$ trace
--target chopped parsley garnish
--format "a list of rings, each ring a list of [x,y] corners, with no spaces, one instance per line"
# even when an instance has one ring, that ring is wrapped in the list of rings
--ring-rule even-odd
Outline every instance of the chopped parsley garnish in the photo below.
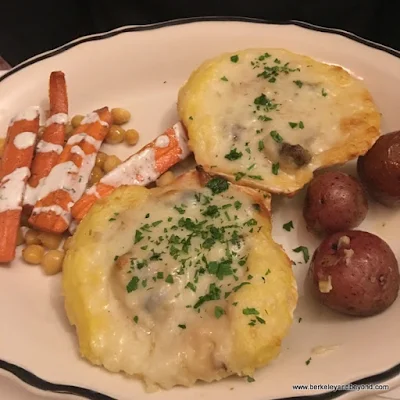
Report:
[[[283,141],[283,139],[281,135],[275,130],[274,130],[270,132],[270,135],[274,141],[278,143],[282,143]]]
[[[164,273],[162,271],[158,271],[156,275],[157,279],[164,279]]]
[[[215,261],[208,263],[207,269],[210,274],[215,275],[219,280],[223,280],[225,276],[233,275],[233,273],[231,261],[227,260],[223,260],[219,262]]]
[[[193,117],[191,116],[189,116],[189,120],[193,120]]]
[[[240,201],[235,201],[234,204],[235,209],[238,210],[241,208],[242,204]]]
[[[256,180],[263,180],[263,178],[259,175],[248,175],[249,178]]]
[[[303,254],[304,262],[308,262],[310,257],[309,255],[309,251],[307,247],[303,246],[300,246],[292,250],[296,253],[298,253],[302,252]]]
[[[290,229],[294,229],[293,221],[290,221],[284,224],[283,225],[283,229],[289,232],[292,230]]]
[[[234,55],[230,57],[231,62],[236,63],[239,61],[239,57],[238,55]]]
[[[235,181],[238,181],[242,179],[246,174],[242,172],[238,172],[234,174],[235,177]]]
[[[278,175],[279,171],[280,165],[279,163],[273,163],[272,166],[272,172],[274,175]]]
[[[269,275],[271,273],[270,269],[268,269],[265,274],[265,276]]]
[[[146,219],[150,217],[150,214],[148,212],[145,216]]]
[[[323,97],[326,97],[328,94],[324,88],[322,88],[321,93]]]
[[[137,324],[139,320],[139,317],[138,316],[134,316],[133,321]]]
[[[209,205],[206,210],[202,212],[203,217],[204,216],[207,216],[212,218],[216,218],[217,217],[220,215],[218,206],[214,205]]]
[[[232,161],[240,159],[243,155],[243,153],[242,152],[238,152],[236,148],[233,148],[229,153],[225,155],[225,158],[231,161]]]
[[[117,261],[119,257],[117,254],[114,258],[114,261]]]
[[[152,250],[152,254],[153,253],[150,257],[150,260],[153,261],[157,261],[161,260],[161,253],[157,253],[153,251],[155,250]]]
[[[166,283],[173,284],[174,282],[173,278],[171,274],[169,274],[165,280]]]
[[[218,320],[224,313],[225,315],[225,312],[223,308],[219,306],[215,306],[214,313],[215,316]]]
[[[262,121],[267,122],[272,120],[273,119],[264,115],[260,115],[259,117],[258,115],[258,120]]]
[[[223,81],[226,81],[227,83],[228,80],[226,76],[225,76],[221,77],[222,82]]]
[[[291,128],[293,129],[297,127],[298,125],[299,124],[294,122],[290,122],[288,123]]]
[[[259,311],[254,308],[244,308],[242,311],[243,314],[246,315],[259,315]]]
[[[176,206],[174,206],[174,208],[177,212],[178,211],[179,214],[184,214],[185,212],[184,208]]]
[[[265,145],[264,146],[264,141],[262,140],[261,139],[258,143],[258,150],[261,151],[264,149]]]
[[[134,244],[136,244],[141,241],[144,237],[141,231],[137,230],[136,231],[135,233]]]
[[[229,183],[224,179],[220,177],[215,177],[213,178],[207,182],[206,187],[210,189],[211,190],[213,195],[221,193],[229,189]]]
[[[265,324],[265,320],[262,318],[258,316],[256,316],[257,321],[262,324]]]
[[[311,356],[309,359],[304,362],[306,363],[304,364],[309,365],[312,359]]]
[[[279,59],[275,58],[274,63],[279,64],[281,64],[281,61]]]
[[[251,218],[251,219],[245,222],[244,225],[247,226],[253,226],[257,225],[257,221],[253,218]]]
[[[193,283],[189,282],[188,282],[185,287],[186,288],[187,288],[193,291],[194,292],[196,292],[196,288],[197,289],[195,285]]]
[[[255,105],[259,105],[266,106],[270,101],[266,96],[264,93],[258,97],[254,99],[254,103]]]
[[[246,169],[249,171],[253,169],[256,165],[257,164],[253,164],[251,165]]]
[[[301,120],[299,123],[299,127],[300,129],[304,129],[304,124]]]
[[[303,84],[303,82],[299,80],[296,80],[292,82],[294,83],[300,88],[302,88]]]
[[[201,296],[195,304],[194,307],[195,309],[200,307],[204,302],[215,300],[219,300],[221,295],[221,289],[217,287],[215,283],[213,283],[209,285],[209,289],[207,294],[203,296]]]
[[[182,329],[186,329],[186,324],[178,324],[178,327]]]
[[[127,283],[126,289],[128,293],[132,293],[130,292],[137,290],[139,281],[140,280],[137,276],[133,276],[135,277],[132,277],[128,284]]]
[[[247,382],[250,383],[255,382],[255,379],[253,377],[249,376],[247,376]]]
[[[162,223],[162,220],[157,220],[159,221],[156,221],[151,224],[153,228],[154,227],[155,227]]]

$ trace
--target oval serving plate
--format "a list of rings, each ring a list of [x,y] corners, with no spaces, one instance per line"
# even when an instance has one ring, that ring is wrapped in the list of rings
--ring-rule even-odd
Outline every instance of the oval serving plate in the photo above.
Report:
[[[348,318],[331,312],[314,302],[303,287],[307,266],[302,261],[301,255],[291,250],[301,245],[313,252],[319,241],[306,231],[301,214],[302,192],[292,199],[275,198],[273,202],[274,239],[283,245],[289,256],[297,263],[294,267],[299,289],[299,301],[291,331],[283,343],[281,355],[272,363],[255,374],[255,382],[247,383],[245,379],[233,378],[210,384],[199,384],[190,389],[176,388],[170,391],[146,394],[138,380],[110,373],[91,365],[79,357],[76,337],[65,316],[59,276],[50,278],[44,276],[39,268],[26,266],[18,256],[11,268],[0,268],[0,372],[8,371],[27,383],[40,389],[62,393],[73,393],[87,398],[146,399],[184,400],[189,396],[194,400],[205,398],[212,400],[220,398],[228,393],[230,398],[255,400],[293,397],[331,399],[339,396],[354,397],[367,394],[362,391],[333,391],[329,388],[293,390],[293,385],[329,385],[353,383],[400,385],[400,318],[400,299],[382,315],[364,319]],[[177,121],[176,104],[177,92],[192,70],[206,59],[223,52],[252,47],[280,47],[330,63],[341,65],[365,81],[383,115],[382,129],[384,133],[400,128],[398,112],[400,79],[400,53],[341,32],[299,23],[275,25],[260,21],[235,18],[206,18],[199,20],[184,20],[142,27],[129,27],[103,34],[83,38],[27,61],[0,78],[0,132],[4,135],[10,118],[23,107],[33,105],[47,106],[47,85],[50,71],[63,69],[67,80],[71,115],[89,112],[104,105],[128,108],[134,116],[129,124],[142,134],[136,148],[104,146],[105,151],[115,153],[122,158],[137,150]],[[397,226],[400,222],[400,212],[385,209],[371,201],[369,215],[360,228],[377,234],[389,243],[399,257],[400,246],[396,236]],[[282,229],[282,225],[292,219],[295,229],[289,233]],[[344,169],[354,174],[354,163],[349,163]],[[321,346],[332,350],[317,354]]]

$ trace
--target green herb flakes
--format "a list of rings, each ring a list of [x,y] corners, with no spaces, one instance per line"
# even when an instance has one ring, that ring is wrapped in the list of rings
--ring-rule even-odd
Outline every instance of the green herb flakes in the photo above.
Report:
[[[279,163],[273,163],[272,166],[272,172],[274,175],[278,175],[279,171],[280,165]]]
[[[292,82],[294,83],[300,88],[302,88],[303,84],[303,82],[299,80],[296,80]]]
[[[127,292],[130,293],[136,290],[137,290],[139,281],[140,280],[137,276],[133,276],[129,282],[126,287]]]
[[[254,308],[244,308],[242,311],[243,314],[246,315],[259,315],[259,311]]]
[[[234,174],[235,177],[235,181],[238,181],[242,179],[246,174],[242,172],[238,172]]]
[[[282,143],[283,141],[283,139],[281,135],[275,130],[274,130],[270,132],[270,135],[274,141],[278,143]]]
[[[304,262],[307,263],[309,260],[310,259],[309,252],[308,248],[304,246],[300,246],[292,250],[296,253],[303,253]]]
[[[215,177],[213,178],[207,182],[206,187],[210,189],[213,195],[221,193],[229,189],[229,185],[228,181],[220,177]]]
[[[225,312],[223,308],[219,306],[215,306],[214,310],[214,314],[217,319],[219,319],[224,313],[225,315]]]
[[[225,76],[224,76],[220,78],[221,80],[227,82],[228,80],[229,79]]]
[[[290,221],[284,224],[283,225],[283,229],[289,232],[293,229],[294,229],[293,221]]]
[[[225,158],[231,161],[232,161],[240,159],[243,155],[243,153],[242,152],[238,152],[236,148],[233,148],[229,153],[225,155]]]
[[[231,62],[236,63],[239,61],[239,56],[237,55],[232,55],[230,58]]]

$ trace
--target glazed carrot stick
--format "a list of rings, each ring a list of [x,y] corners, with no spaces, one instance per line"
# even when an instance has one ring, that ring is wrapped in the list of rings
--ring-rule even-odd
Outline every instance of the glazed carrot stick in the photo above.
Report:
[[[75,204],[72,209],[72,216],[78,222],[82,220],[96,200],[106,196],[112,192],[117,187],[123,185],[137,185],[144,186],[154,181],[162,174],[181,160],[187,157],[190,152],[188,148],[186,133],[181,123],[177,123],[144,147],[102,178],[99,182],[91,187]]]
[[[30,168],[32,161],[36,139],[39,128],[39,111],[37,107],[31,107],[18,115],[12,120],[8,129],[7,134],[3,157],[0,166],[0,263],[6,263],[14,260],[18,232],[22,209],[22,202],[26,183],[30,175]]]
[[[39,185],[50,172],[53,167],[57,164],[58,158],[63,150],[65,135],[65,126],[68,122],[68,104],[67,91],[64,72],[56,71],[51,73],[49,81],[49,93],[50,115],[46,123],[42,138],[38,143],[36,149],[36,154],[32,162],[31,173],[25,193],[24,200],[24,212],[29,216],[37,199],[38,193],[40,189]]]
[[[68,229],[71,218],[71,208],[82,195],[85,189],[99,149],[112,123],[112,117],[109,108],[105,107],[88,115],[69,139],[58,159],[57,164],[51,171],[41,186],[36,204],[29,219],[29,223],[40,230],[57,233],[61,233]]]

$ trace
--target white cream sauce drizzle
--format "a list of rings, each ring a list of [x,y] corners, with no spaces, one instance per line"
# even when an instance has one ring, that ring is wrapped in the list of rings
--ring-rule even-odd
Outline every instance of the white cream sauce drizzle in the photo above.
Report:
[[[156,139],[155,144],[156,146],[162,148],[168,147],[168,146],[170,142],[169,137],[166,135],[161,135]]]
[[[86,133],[79,133],[72,136],[68,139],[67,144],[72,146],[81,142],[84,141],[94,146],[96,150],[99,150],[101,146],[102,142],[102,141],[96,139]]]
[[[109,125],[108,123],[100,119],[100,118],[98,114],[99,113],[93,112],[89,114],[82,120],[81,125],[97,122],[106,127],[110,126]]]
[[[46,128],[47,127],[55,123],[57,124],[64,125],[68,123],[69,119],[67,114],[65,113],[57,113],[48,118],[45,124]]]
[[[116,168],[104,176],[99,182],[116,187],[122,185],[139,185],[143,186],[156,180],[160,174],[156,171],[155,164],[155,156],[153,148],[148,148],[132,156],[127,160]],[[139,174],[143,179],[142,181],[137,178]]]
[[[40,140],[37,145],[36,148],[36,152],[39,153],[56,152],[54,153],[60,154],[63,150],[63,146],[55,144],[42,140]]]
[[[186,131],[182,123],[180,122],[179,122],[172,126],[174,127],[173,128],[175,133],[175,135],[178,141],[181,152],[180,159],[185,159],[191,152],[188,145],[188,139],[187,141]]]
[[[15,136],[14,141],[14,143],[13,141],[15,147],[20,150],[24,150],[27,149],[35,144],[36,138],[36,134],[32,132],[22,132]]]
[[[32,121],[38,117],[40,116],[40,107],[36,106],[32,106],[27,108],[19,113],[13,118],[12,119],[10,124],[11,126],[14,122],[23,120]]]
[[[30,170],[26,167],[21,167],[23,168],[18,168],[11,173],[3,177],[0,183],[0,212],[11,210],[21,210],[21,203],[26,185],[26,181],[30,175]]]

